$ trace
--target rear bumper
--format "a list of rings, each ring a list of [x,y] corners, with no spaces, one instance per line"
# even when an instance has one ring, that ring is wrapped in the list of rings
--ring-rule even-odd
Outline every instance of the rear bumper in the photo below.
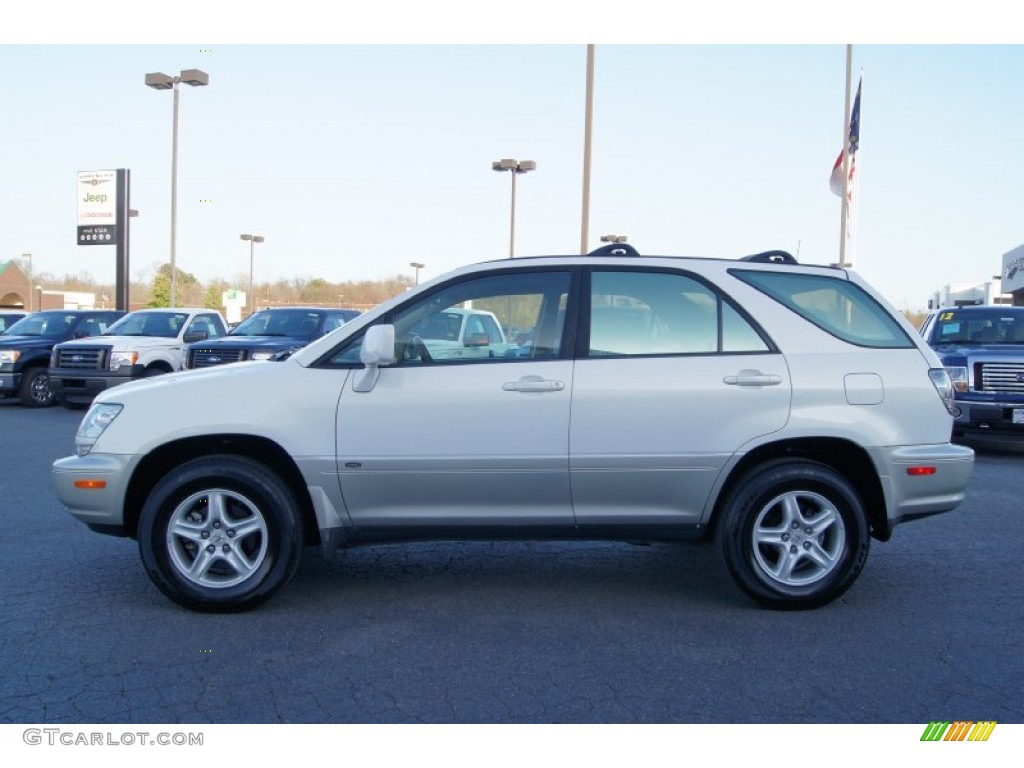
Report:
[[[974,450],[963,446],[947,443],[934,445],[889,447],[868,449],[878,471],[886,501],[889,530],[883,533],[890,536],[893,528],[903,522],[952,510],[963,501],[974,465]],[[924,468],[922,472],[911,474],[910,469]]]

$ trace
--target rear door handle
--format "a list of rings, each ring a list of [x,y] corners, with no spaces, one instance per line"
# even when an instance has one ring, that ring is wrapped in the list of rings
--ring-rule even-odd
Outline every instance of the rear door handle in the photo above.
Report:
[[[782,377],[775,374],[765,374],[759,371],[753,370],[743,370],[736,375],[724,376],[723,381],[726,385],[747,386],[774,386],[782,383]]]

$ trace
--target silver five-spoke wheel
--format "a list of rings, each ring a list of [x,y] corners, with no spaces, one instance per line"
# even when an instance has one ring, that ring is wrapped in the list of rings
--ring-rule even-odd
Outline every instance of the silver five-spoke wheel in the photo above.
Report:
[[[868,521],[860,491],[844,474],[829,466],[807,459],[795,457],[776,459],[751,468],[736,480],[720,511],[716,532],[724,562],[738,585],[755,600],[772,608],[801,609],[822,606],[841,596],[853,583],[862,569],[868,553],[870,538]]]
[[[137,535],[141,557],[154,584],[173,600],[186,607],[204,611],[239,611],[259,605],[288,581],[297,568],[304,539],[300,505],[295,492],[278,471],[263,462],[239,455],[222,454],[201,456],[169,468],[147,494],[139,519]]]
[[[248,498],[230,490],[218,488],[192,494],[182,501],[171,514],[167,530],[166,544],[171,561],[183,577],[200,586],[215,588],[226,588],[241,583],[259,569],[267,555],[268,543],[267,525],[260,511]]]
[[[828,576],[839,564],[846,542],[845,527],[837,507],[821,494],[805,491],[795,491],[779,495],[767,503],[758,515],[753,526],[753,551],[756,562],[769,577],[789,586],[800,586],[814,583]]]

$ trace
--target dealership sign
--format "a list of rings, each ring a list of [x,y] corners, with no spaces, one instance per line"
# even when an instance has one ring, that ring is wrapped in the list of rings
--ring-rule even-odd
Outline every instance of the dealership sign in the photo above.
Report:
[[[117,214],[118,207],[117,192],[117,170],[112,170],[79,172],[77,180],[77,244],[82,245],[112,245],[118,243]]]

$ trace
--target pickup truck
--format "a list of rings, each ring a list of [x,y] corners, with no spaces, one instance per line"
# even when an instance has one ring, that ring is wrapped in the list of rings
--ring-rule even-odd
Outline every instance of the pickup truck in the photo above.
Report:
[[[1024,307],[997,305],[976,305],[938,309],[929,314],[920,329],[921,334],[937,354],[952,380],[957,411],[953,426],[953,437],[973,437],[1024,439]]]
[[[257,361],[283,358],[323,335],[339,328],[360,315],[359,310],[306,307],[273,307],[253,313],[225,336],[193,343],[189,345],[185,355],[184,368],[193,369],[249,360]]]
[[[49,382],[54,395],[64,406],[71,408],[87,404],[100,392],[119,384],[138,379],[182,370],[185,348],[188,343],[224,336],[227,332],[226,322],[219,312],[203,308],[160,308],[141,310],[127,314],[98,337],[65,342],[54,346],[49,363]]]
[[[0,398],[17,395],[24,406],[37,408],[52,406],[55,401],[49,383],[47,371],[52,349],[61,342],[100,334],[125,314],[122,310],[44,310],[27,315],[10,326],[0,337]]]
[[[473,359],[493,357],[515,357],[519,349],[518,345],[508,341],[496,316],[491,311],[453,307],[433,315],[420,326],[414,326],[411,331],[411,354],[426,359]]]

